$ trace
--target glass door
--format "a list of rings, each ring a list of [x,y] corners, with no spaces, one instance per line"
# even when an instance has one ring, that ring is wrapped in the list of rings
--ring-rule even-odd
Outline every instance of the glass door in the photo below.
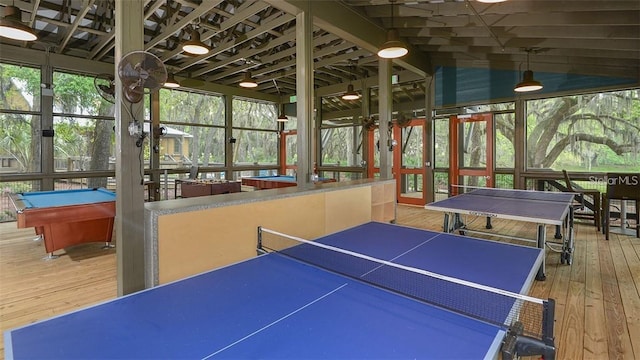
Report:
[[[418,205],[424,205],[426,202],[426,194],[424,190],[426,187],[425,164],[425,156],[426,152],[425,145],[425,119],[413,119],[404,126],[400,126],[394,125],[393,134],[396,145],[393,150],[393,171],[397,187],[397,198],[399,203]]]
[[[367,178],[378,178],[380,171],[380,165],[379,142],[379,134],[378,127],[376,126],[369,130],[362,130],[366,131],[368,139],[367,158]]]
[[[461,192],[460,188],[489,187],[494,187],[494,147],[493,114],[489,113],[461,115],[450,116],[450,177],[449,182],[452,196]]]
[[[297,130],[285,130],[280,133],[280,165],[279,174],[282,175],[296,176],[297,164],[297,146],[296,142],[297,138]]]

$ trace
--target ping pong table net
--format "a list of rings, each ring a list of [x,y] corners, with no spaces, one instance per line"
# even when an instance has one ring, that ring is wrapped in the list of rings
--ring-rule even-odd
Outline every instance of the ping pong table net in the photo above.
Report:
[[[554,192],[548,191],[541,191],[497,188],[471,187],[464,188],[460,187],[458,191],[460,195],[464,194],[478,196],[485,196],[491,198],[503,198],[527,200],[535,200],[545,202],[566,202],[564,197],[558,197],[558,195],[562,195],[569,196],[569,193]]]
[[[376,258],[314,241],[310,241],[264,228],[258,227],[258,253],[274,253],[342,275],[410,298],[502,328],[506,332],[501,346],[502,358],[506,360],[519,356],[541,355],[546,359],[555,359],[555,349],[553,332],[554,316],[554,299],[543,300],[479,284]]]

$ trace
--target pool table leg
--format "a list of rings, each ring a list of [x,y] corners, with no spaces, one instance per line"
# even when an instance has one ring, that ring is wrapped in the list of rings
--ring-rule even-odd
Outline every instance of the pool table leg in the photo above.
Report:
[[[49,254],[42,259],[43,260],[47,261],[56,259],[60,257],[59,255],[55,255],[51,252],[52,253],[47,253]]]
[[[38,226],[34,228],[36,235],[35,239],[34,237],[33,240],[34,241],[44,240],[44,227],[40,226]]]

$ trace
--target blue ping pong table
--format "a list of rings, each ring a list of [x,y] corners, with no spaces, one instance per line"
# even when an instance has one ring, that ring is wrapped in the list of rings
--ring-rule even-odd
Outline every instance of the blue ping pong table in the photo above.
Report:
[[[304,250],[305,244],[277,252],[272,252],[232,265],[129,295],[88,308],[5,332],[5,354],[7,359],[149,359],[272,358],[305,359],[438,358],[475,359],[494,358],[504,349],[507,338],[522,333],[423,301],[372,285],[357,278],[380,272],[381,264],[355,277],[342,275],[291,257],[286,252]],[[316,240],[322,246],[334,246],[408,267],[414,267],[519,294],[527,293],[543,257],[540,249],[374,222],[354,227]],[[535,348],[553,356],[553,319],[543,317],[542,328],[547,335],[542,343],[527,341],[520,349]],[[479,298],[459,291],[443,291],[444,295],[459,300],[465,298],[484,312]],[[507,305],[500,316],[512,316],[514,307]],[[508,359],[513,352],[503,352],[503,358]],[[418,291],[436,292],[428,287]]]
[[[458,231],[464,234],[482,234],[536,243],[539,248],[543,249],[547,247],[561,253],[560,258],[561,263],[571,264],[574,247],[573,208],[574,193],[490,188],[475,188],[455,196],[425,205],[426,209],[444,212],[443,231],[448,232]],[[501,234],[470,229],[462,219],[461,215],[486,217],[486,229],[492,229],[491,218],[499,218],[527,222],[537,224],[536,239],[523,238],[508,234]],[[556,229],[555,239],[563,239],[559,248],[554,247],[555,242],[548,242],[546,238],[546,225],[555,225]],[[537,275],[538,280],[545,280],[545,266],[544,261]]]

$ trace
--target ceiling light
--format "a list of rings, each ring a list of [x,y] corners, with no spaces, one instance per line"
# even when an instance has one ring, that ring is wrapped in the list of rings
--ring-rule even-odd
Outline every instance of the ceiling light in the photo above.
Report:
[[[382,58],[398,58],[403,56],[407,54],[408,50],[403,42],[399,40],[399,36],[396,29],[390,29],[387,33],[387,40],[378,51],[377,55]]]
[[[538,81],[533,78],[533,72],[530,70],[526,70],[523,74],[523,80],[519,83],[518,83],[514,89],[515,92],[529,92],[539,90],[543,88],[543,85]]]
[[[506,0],[477,0],[478,2],[483,3],[498,3],[508,1]]]
[[[200,40],[200,33],[195,29],[191,31],[191,37],[189,41],[185,42],[182,46],[182,48],[185,52],[196,55],[202,55],[207,54],[210,50],[210,48]]]
[[[248,71],[246,72],[245,73],[244,77],[242,80],[239,84],[239,86],[246,88],[254,88],[258,86],[258,85],[252,77],[251,74],[252,73]]]
[[[526,49],[527,53],[527,69],[528,70],[524,71],[522,81],[517,84],[514,89],[515,92],[527,92],[536,91],[542,89],[543,87],[542,83],[534,79],[533,72],[529,68],[529,55],[532,50],[530,49]]]
[[[277,122],[288,122],[288,119],[286,115],[285,116],[285,111],[284,104],[282,104],[280,105],[281,109],[280,114],[277,118]],[[277,91],[280,98],[282,96],[276,80],[277,79],[272,79],[272,80]]]
[[[349,84],[347,90],[342,96],[341,98],[344,100],[355,100],[360,99],[360,94],[358,93],[354,90],[354,86],[351,84]]]
[[[390,0],[391,6],[391,22],[392,28],[387,31],[386,37],[386,41],[380,48],[377,55],[382,58],[388,58],[392,59],[401,57],[407,54],[408,52],[407,46],[400,40],[399,35],[397,29],[393,28],[394,22],[393,8],[393,4],[397,0]]]
[[[6,6],[3,11],[4,15],[0,20],[0,36],[15,40],[28,41],[33,41],[37,39],[37,37],[32,29],[22,22],[22,12],[17,6]]]
[[[285,112],[281,112],[277,119],[277,122],[288,122],[288,117],[283,113]]]
[[[168,73],[167,79],[163,85],[164,87],[169,88],[176,88],[180,87],[180,84],[175,80],[174,75],[173,73]]]

